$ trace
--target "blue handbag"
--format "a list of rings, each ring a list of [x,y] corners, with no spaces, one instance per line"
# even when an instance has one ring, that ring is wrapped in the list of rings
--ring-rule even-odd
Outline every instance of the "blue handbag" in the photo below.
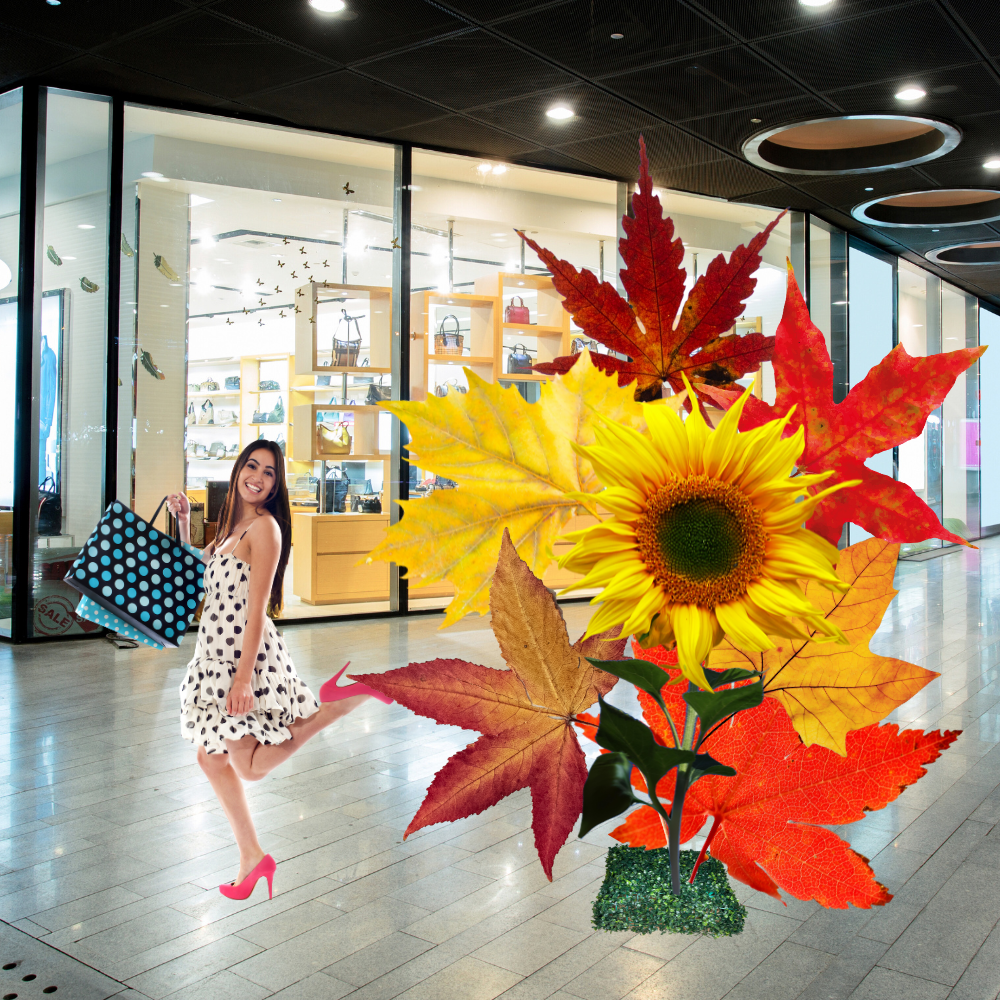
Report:
[[[116,623],[106,626],[127,635],[121,628],[125,625],[146,637],[139,640],[161,648],[177,648],[203,596],[204,565],[198,553],[144,521],[117,501],[110,505],[65,577],[65,582],[83,594],[88,601],[86,619],[106,623],[94,616],[93,604],[109,613]],[[150,521],[154,522],[165,502],[164,497]]]

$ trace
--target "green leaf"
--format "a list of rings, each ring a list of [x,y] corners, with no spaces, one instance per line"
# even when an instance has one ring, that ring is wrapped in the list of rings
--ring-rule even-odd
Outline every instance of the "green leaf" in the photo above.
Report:
[[[607,703],[599,696],[600,710],[600,723],[595,739],[599,745],[611,751],[624,754],[642,773],[649,788],[654,789],[662,777],[670,770],[680,764],[694,762],[695,756],[694,752],[663,747],[656,742],[652,732],[645,724]]]
[[[734,777],[737,773],[735,769],[716,760],[708,753],[700,753],[696,755],[694,767],[692,773],[691,783],[708,774]]]
[[[729,683],[760,677],[758,672],[740,668],[729,668],[722,671],[718,671],[706,668],[705,674],[713,689],[715,689]]]
[[[607,661],[588,658],[589,662],[595,667],[630,683],[660,700],[660,691],[664,684],[670,681],[670,677],[660,666],[646,661],[634,659]]]
[[[636,803],[644,804],[634,796],[630,780],[632,764],[624,754],[620,753],[601,754],[591,767],[583,792],[583,810],[578,837],[583,837],[597,825],[620,814]]]
[[[763,682],[759,680],[754,684],[729,690],[708,692],[696,689],[690,690],[683,695],[684,699],[698,715],[701,722],[701,738],[708,734],[712,727],[721,720],[737,712],[761,705],[763,698]]]

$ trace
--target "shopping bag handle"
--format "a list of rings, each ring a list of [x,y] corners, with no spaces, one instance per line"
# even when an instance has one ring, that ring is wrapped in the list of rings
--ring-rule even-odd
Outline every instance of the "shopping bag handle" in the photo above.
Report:
[[[155,521],[164,505],[168,501],[168,496],[164,496],[153,515],[149,522],[151,528],[155,523]],[[179,539],[179,525],[175,517],[174,524],[173,535]]]

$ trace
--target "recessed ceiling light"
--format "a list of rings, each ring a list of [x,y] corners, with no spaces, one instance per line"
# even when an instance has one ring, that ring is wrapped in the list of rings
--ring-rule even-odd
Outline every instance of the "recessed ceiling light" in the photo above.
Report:
[[[272,198],[273,202],[277,203],[281,203],[282,199],[278,198]]]
[[[79,229],[88,230],[95,229],[94,225],[88,224],[79,224],[78,227]]]
[[[506,166],[502,164],[499,164],[492,167],[492,174],[496,175],[500,175],[505,174],[507,170]]]
[[[895,94],[896,99],[903,101],[913,101],[921,99],[926,96],[926,92],[921,88],[913,86],[905,88]]]
[[[865,187],[864,191],[872,191],[875,189],[872,187]]]
[[[611,39],[620,40],[624,38],[623,33],[615,32],[610,35]]]
[[[762,119],[758,118],[752,118],[750,119],[751,123],[758,124],[762,122]]]
[[[817,7],[825,6],[832,2],[832,0],[799,0],[799,3],[804,6]]]
[[[558,120],[564,120],[574,117],[574,112],[570,109],[563,105],[558,105],[549,109],[545,114],[549,117]]]
[[[49,5],[56,6],[61,5],[61,0],[46,0],[47,4]]]
[[[933,229],[930,231],[934,232],[938,232],[941,230],[937,229]]]
[[[478,164],[477,171],[483,174],[489,173],[492,169],[492,164],[485,162]]]
[[[1000,158],[995,158],[987,161],[983,164],[984,168],[993,170],[994,169],[1000,169]]]
[[[64,261],[69,260],[75,260],[78,259],[74,256],[67,255],[63,255],[62,258]]]
[[[345,0],[309,0],[310,6],[319,11],[326,13],[335,13],[344,10],[346,6]]]

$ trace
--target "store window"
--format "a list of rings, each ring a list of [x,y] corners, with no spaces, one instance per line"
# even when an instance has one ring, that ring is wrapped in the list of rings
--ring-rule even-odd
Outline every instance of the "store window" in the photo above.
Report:
[[[22,93],[18,90],[0,96],[0,425],[9,430],[0,437],[0,635],[10,637],[12,630],[12,608],[14,577],[13,553],[14,451],[14,436],[10,429],[15,427],[17,352],[17,278],[19,263],[20,190]]]
[[[236,457],[247,444],[265,437],[284,449],[293,516],[293,548],[285,584],[284,619],[392,610],[393,568],[384,563],[356,566],[386,531],[391,511],[387,491],[399,461],[392,451],[392,419],[373,404],[391,394],[398,337],[393,329],[395,149],[389,146],[128,105],[125,114],[125,178],[122,236],[122,396],[120,400],[119,490],[140,514],[150,516],[163,496],[183,485],[194,505],[194,544],[209,544]]]
[[[110,99],[49,89],[46,94],[44,215],[42,228],[40,341],[35,361],[38,379],[37,488],[31,633],[40,637],[81,634],[96,628],[73,613],[80,595],[63,583],[63,577],[102,514],[104,485],[107,312],[107,263],[110,125]]]
[[[847,336],[848,313],[847,304],[847,237],[844,232],[820,220],[809,219],[809,308],[812,321],[822,333],[834,367],[834,402],[841,402],[848,393]]]
[[[857,385],[866,377],[871,368],[880,362],[893,348],[894,264],[890,261],[853,245],[848,250],[848,324],[849,332],[848,375],[850,388]],[[870,468],[890,477],[894,476],[893,450],[889,449],[868,459],[865,464]],[[849,539],[852,544],[871,536],[859,526],[850,524]]]
[[[980,344],[990,346],[979,362],[979,376],[982,384],[989,386],[1000,384],[1000,315],[981,307],[979,311],[979,328]],[[981,509],[981,534],[986,535],[1000,532],[1000,461],[987,461],[982,462],[980,487]],[[986,456],[1000,456],[1000,392],[987,392],[980,395],[980,454]]]

